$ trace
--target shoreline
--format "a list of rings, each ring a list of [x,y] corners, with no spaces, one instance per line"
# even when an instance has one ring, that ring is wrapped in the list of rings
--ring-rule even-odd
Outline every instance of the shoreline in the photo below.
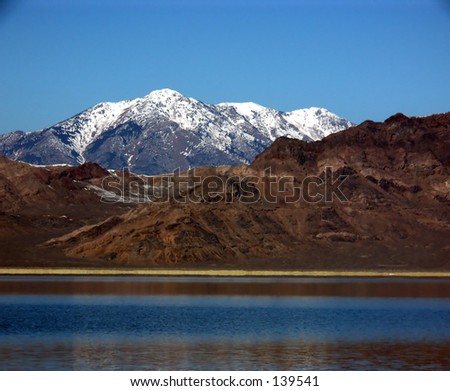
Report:
[[[0,268],[0,276],[105,276],[149,276],[200,277],[310,277],[365,277],[369,278],[382,277],[421,278],[450,278],[450,271],[438,271],[434,272],[422,271],[334,271],[316,270],[306,271],[284,270],[255,270],[233,269],[139,269],[117,269],[87,268],[20,268],[9,267],[5,268]]]

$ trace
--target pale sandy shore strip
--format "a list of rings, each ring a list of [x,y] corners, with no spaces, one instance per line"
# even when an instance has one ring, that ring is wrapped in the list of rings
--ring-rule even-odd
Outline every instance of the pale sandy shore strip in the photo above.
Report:
[[[450,272],[403,271],[300,271],[260,270],[255,270],[201,269],[197,270],[193,269],[129,269],[71,268],[0,268],[0,275],[38,275],[46,276],[50,275],[67,276],[129,276],[200,276],[223,277],[385,277],[426,278],[450,278]]]

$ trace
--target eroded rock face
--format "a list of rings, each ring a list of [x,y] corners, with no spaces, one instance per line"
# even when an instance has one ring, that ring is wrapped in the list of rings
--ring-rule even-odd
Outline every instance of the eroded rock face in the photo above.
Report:
[[[450,246],[448,242],[450,231],[450,113],[421,118],[411,118],[398,114],[381,123],[368,121],[314,143],[284,138],[278,139],[249,166],[206,168],[199,171],[200,183],[189,183],[183,187],[183,197],[174,197],[168,202],[154,202],[146,204],[118,217],[74,232],[51,242],[52,247],[63,248],[68,255],[83,259],[102,259],[117,265],[130,264],[142,265],[184,263],[260,267],[373,269],[378,268],[446,269],[450,267]],[[215,176],[223,180],[224,186],[211,192],[211,179]],[[245,197],[250,187],[254,197]],[[235,183],[228,178],[237,178]]]

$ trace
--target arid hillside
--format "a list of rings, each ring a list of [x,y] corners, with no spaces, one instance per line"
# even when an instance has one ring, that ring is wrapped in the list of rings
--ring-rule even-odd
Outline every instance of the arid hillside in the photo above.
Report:
[[[46,248],[63,251],[70,258],[94,262],[105,262],[112,266],[132,265],[149,266],[167,265],[300,269],[368,269],[399,270],[450,269],[450,113],[420,118],[408,117],[398,113],[382,123],[368,121],[314,143],[284,138],[278,139],[249,166],[209,167],[165,178],[136,178],[134,193],[145,192],[141,199],[153,201],[136,204],[132,210],[83,227],[46,243]]]
[[[18,266],[29,265],[57,265],[70,263],[60,251],[53,251],[47,248],[43,248],[39,245],[53,237],[72,231],[85,225],[100,221],[112,214],[123,213],[130,208],[126,204],[102,202],[97,190],[97,185],[101,185],[103,179],[111,175],[108,171],[95,164],[87,163],[77,167],[59,166],[38,167],[0,157],[0,265]]]

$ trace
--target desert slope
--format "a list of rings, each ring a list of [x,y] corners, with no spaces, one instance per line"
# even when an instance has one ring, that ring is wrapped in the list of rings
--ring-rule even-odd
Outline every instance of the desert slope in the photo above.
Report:
[[[450,233],[450,113],[420,118],[408,117],[398,114],[381,123],[367,122],[313,143],[285,138],[278,139],[249,166],[210,168],[199,173],[201,180],[196,182],[190,177],[183,191],[173,194],[169,202],[152,202],[141,205],[129,212],[71,233],[48,243],[50,247],[63,249],[67,255],[81,259],[104,260],[113,265],[212,264],[217,266],[244,265],[248,267],[261,267],[311,269],[388,269],[441,270],[450,268],[450,247],[448,240]],[[274,187],[268,185],[274,181],[278,184]],[[171,178],[176,187],[177,178]],[[215,184],[211,193],[211,180]]]
[[[103,179],[111,175],[108,171],[93,163],[87,163],[76,167],[66,166],[58,166],[38,167],[0,157],[0,266],[9,266],[25,265],[32,266],[62,265],[75,262],[66,259],[61,252],[38,246],[49,239],[72,231],[85,225],[100,221],[109,216],[129,210],[129,206],[125,204],[102,202],[101,197],[95,189],[102,183]]]

